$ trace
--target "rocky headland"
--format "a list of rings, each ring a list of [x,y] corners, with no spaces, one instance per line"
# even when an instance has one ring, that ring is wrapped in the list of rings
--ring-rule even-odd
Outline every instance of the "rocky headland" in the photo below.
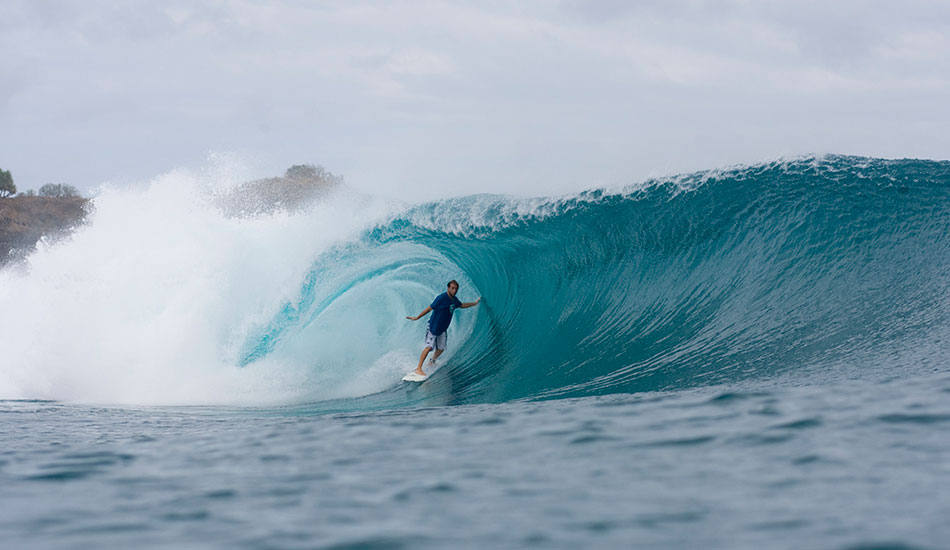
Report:
[[[15,196],[7,198],[0,198],[0,265],[19,258],[32,251],[39,240],[44,237],[54,239],[67,234],[84,221],[91,205],[89,199],[78,197]]]

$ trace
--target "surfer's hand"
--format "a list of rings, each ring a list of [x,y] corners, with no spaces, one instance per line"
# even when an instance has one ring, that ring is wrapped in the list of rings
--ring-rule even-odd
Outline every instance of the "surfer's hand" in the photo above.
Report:
[[[406,316],[407,321],[408,320],[415,321],[418,319],[410,316]]]

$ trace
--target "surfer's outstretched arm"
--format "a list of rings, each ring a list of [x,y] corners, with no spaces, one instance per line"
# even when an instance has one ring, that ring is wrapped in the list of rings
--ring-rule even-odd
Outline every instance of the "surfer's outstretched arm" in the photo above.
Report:
[[[432,311],[431,307],[426,307],[419,315],[415,317],[409,316],[406,317],[406,319],[414,321],[418,320]],[[464,308],[464,303],[463,306]]]
[[[460,307],[461,308],[467,308],[471,307],[476,306],[478,305],[481,299],[481,297],[479,297],[476,301],[467,303],[463,303]]]

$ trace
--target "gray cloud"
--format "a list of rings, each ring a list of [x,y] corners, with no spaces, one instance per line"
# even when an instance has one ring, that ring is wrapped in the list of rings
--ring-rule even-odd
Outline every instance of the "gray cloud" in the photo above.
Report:
[[[650,175],[813,152],[838,152],[886,156],[946,157],[947,146],[940,134],[950,120],[945,101],[950,84],[950,8],[941,2],[870,3],[860,2],[631,2],[595,1],[497,3],[231,2],[6,2],[0,14],[0,167],[12,169],[21,189],[59,180],[89,188],[105,180],[136,181],[182,165],[199,166],[209,151],[234,151],[247,157],[261,174],[278,172],[294,162],[320,161],[358,187],[393,195],[410,190],[412,197],[473,191],[560,192],[606,183],[630,182]]]

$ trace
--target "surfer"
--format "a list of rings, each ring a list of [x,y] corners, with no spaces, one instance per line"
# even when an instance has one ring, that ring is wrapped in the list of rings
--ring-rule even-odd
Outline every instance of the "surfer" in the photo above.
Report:
[[[425,346],[421,354],[415,374],[426,376],[422,368],[428,354],[435,348],[435,353],[429,364],[434,364],[436,360],[445,350],[447,336],[446,331],[451,322],[454,310],[458,308],[467,308],[479,305],[480,297],[473,302],[463,303],[456,297],[459,287],[458,281],[452,280],[447,285],[447,291],[436,297],[431,304],[416,317],[407,316],[406,319],[415,321],[432,312],[425,339]]]

